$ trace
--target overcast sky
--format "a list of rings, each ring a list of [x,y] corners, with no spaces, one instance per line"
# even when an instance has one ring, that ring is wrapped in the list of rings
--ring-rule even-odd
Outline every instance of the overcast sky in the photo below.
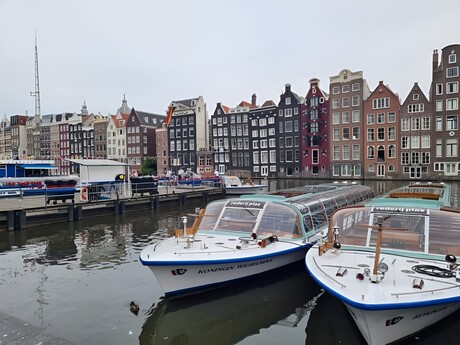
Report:
[[[330,0],[318,1],[296,0],[4,0],[0,0],[0,115],[35,114],[34,98],[29,95],[35,89],[35,32],[38,40],[41,114],[79,112],[85,100],[90,113],[115,114],[125,94],[130,107],[163,115],[171,101],[203,96],[210,116],[219,102],[232,107],[256,94],[258,105],[269,99],[276,102],[288,82],[299,96],[306,96],[310,78],[320,78],[320,88],[328,92],[330,76],[337,75],[343,68],[362,72],[372,91],[381,79],[404,100],[414,83],[418,81],[424,93],[428,96],[431,78],[432,52],[451,44],[460,44],[460,0]]]

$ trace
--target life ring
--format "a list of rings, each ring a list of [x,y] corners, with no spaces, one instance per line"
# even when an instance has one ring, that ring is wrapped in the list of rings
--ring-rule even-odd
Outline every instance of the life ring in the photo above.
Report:
[[[117,174],[115,177],[115,181],[124,181],[125,179],[125,175],[121,173],[122,174]]]
[[[85,187],[83,187],[81,191],[81,199],[83,200],[87,200],[87,192],[86,194],[87,188]]]

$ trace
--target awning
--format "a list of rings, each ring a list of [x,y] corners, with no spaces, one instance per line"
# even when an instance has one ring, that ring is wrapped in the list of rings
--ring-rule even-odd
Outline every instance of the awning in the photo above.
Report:
[[[25,169],[41,169],[46,170],[57,169],[57,167],[47,164],[24,164],[22,165],[18,165],[18,167]]]

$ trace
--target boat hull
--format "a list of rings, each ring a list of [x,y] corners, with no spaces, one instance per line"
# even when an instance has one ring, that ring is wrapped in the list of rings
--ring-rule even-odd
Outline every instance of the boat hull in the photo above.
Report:
[[[268,192],[270,186],[266,185],[247,185],[249,186],[242,185],[244,186],[229,187],[225,187],[225,191],[227,195],[238,195],[251,194],[264,193]]]
[[[231,283],[246,278],[251,277],[303,260],[307,251],[309,246],[305,245],[289,245],[283,251],[269,251],[265,252],[261,251],[255,255],[241,255],[239,250],[234,251],[232,255],[216,257],[212,254],[208,255],[204,252],[200,254],[201,260],[187,260],[187,255],[179,256],[179,260],[173,260],[166,262],[157,261],[153,262],[149,261],[147,252],[141,253],[141,262],[145,265],[149,267],[164,291],[166,295],[171,295],[182,294],[211,288]],[[175,239],[169,239],[164,241],[170,241]]]
[[[381,345],[388,344],[407,337],[435,323],[448,316],[460,308],[460,303],[452,303],[402,309],[376,310],[365,310],[356,308],[344,303],[357,325],[363,336],[369,345]]]
[[[370,251],[355,251],[343,249],[335,253],[329,251],[318,257],[318,246],[314,246],[306,255],[306,264],[307,270],[317,283],[328,292],[344,303],[362,334],[369,345],[381,345],[391,343],[407,337],[439,321],[460,308],[460,300],[458,293],[460,286],[455,277],[430,279],[430,277],[415,273],[412,267],[417,264],[426,265],[439,263],[432,260],[382,253],[381,262],[389,263],[391,271],[386,273],[386,277],[377,283],[372,283],[369,276],[362,275],[360,280],[358,277],[364,267],[370,267],[375,257]],[[418,279],[422,280],[424,285],[419,290],[413,287],[414,281]]]

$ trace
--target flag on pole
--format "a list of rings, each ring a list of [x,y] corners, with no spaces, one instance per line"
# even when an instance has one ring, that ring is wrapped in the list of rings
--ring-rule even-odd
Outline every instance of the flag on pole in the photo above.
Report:
[[[170,122],[172,117],[173,111],[174,113],[175,106],[172,105],[172,103],[169,107],[167,116],[165,121],[166,127],[169,127]]]

